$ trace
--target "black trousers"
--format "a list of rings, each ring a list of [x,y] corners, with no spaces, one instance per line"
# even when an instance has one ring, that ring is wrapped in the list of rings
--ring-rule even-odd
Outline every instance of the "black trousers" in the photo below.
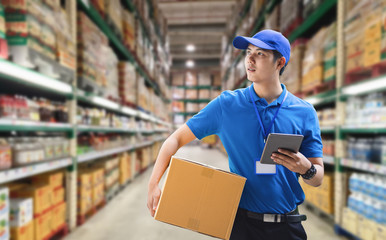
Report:
[[[251,218],[247,216],[247,210],[239,208],[235,218],[234,225],[231,234],[230,240],[307,240],[307,235],[301,223],[302,222],[290,223],[285,222],[281,223],[277,223],[265,222]]]

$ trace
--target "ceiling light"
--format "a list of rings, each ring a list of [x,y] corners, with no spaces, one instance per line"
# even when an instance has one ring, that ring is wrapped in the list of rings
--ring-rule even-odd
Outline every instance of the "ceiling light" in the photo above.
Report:
[[[186,67],[191,68],[195,66],[195,62],[192,60],[187,60],[186,63]]]
[[[192,44],[188,44],[186,47],[186,49],[188,52],[192,52],[195,51],[195,46]]]
[[[6,60],[0,60],[0,73],[13,77],[17,79],[20,79],[26,82],[32,83],[32,84],[58,91],[64,93],[72,93],[72,86],[58,80],[51,78],[39,73],[17,65]]]
[[[380,78],[369,81],[362,82],[354,85],[345,87],[342,89],[342,93],[345,95],[355,95],[367,93],[376,90],[380,90],[384,88],[386,88],[386,77],[384,76],[380,77]]]

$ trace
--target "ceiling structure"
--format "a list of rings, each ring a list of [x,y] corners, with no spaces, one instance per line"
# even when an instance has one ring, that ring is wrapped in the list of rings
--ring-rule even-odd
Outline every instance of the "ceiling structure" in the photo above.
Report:
[[[195,66],[200,67],[217,66],[218,68],[220,64],[222,36],[226,34],[226,25],[234,13],[237,0],[173,0],[158,0],[159,7],[163,14],[167,20],[170,49],[172,60],[172,68],[184,68],[186,60],[191,60],[195,61]],[[195,51],[189,53],[186,49],[187,44],[193,44],[195,47]]]

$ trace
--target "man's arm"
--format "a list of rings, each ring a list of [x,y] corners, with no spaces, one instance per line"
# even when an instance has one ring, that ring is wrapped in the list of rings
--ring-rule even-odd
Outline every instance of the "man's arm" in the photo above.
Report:
[[[197,138],[186,124],[184,124],[165,140],[160,150],[151,176],[148,185],[148,193],[147,206],[152,216],[154,216],[159,200],[161,193],[161,191],[158,185],[160,180],[161,179],[169,164],[171,157],[177,152],[179,148],[192,141]]]
[[[290,170],[294,172],[298,173],[302,175],[306,173],[311,167],[311,163],[314,165],[317,171],[315,176],[309,180],[303,179],[305,183],[315,187],[321,186],[324,174],[324,167],[322,158],[307,158],[302,154],[300,152],[296,153],[283,149],[279,149],[279,154],[275,153],[271,157],[275,162],[284,166]]]

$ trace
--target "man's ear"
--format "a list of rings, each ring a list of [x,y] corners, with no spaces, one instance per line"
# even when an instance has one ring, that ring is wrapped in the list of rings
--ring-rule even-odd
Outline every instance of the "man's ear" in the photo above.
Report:
[[[282,67],[284,67],[286,61],[284,57],[281,57],[278,62],[278,68],[279,66],[281,70]]]

